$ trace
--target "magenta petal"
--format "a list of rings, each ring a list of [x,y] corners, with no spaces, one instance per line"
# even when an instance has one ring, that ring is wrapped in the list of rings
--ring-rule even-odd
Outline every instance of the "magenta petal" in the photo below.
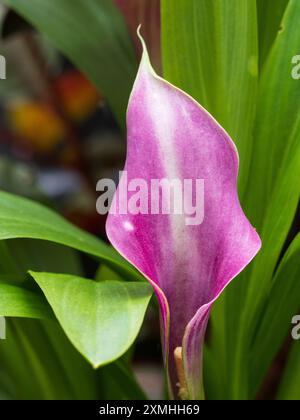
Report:
[[[245,216],[240,206],[237,193],[238,153],[230,137],[205,109],[189,96],[156,75],[151,67],[145,46],[144,53],[130,99],[127,114],[128,148],[125,168],[129,181],[135,178],[145,179],[150,186],[150,179],[204,179],[204,219],[201,225],[186,225],[184,215],[110,214],[107,223],[107,234],[114,247],[139,270],[143,273],[153,286],[160,304],[162,323],[162,338],[170,385],[170,391],[176,398],[178,394],[178,378],[174,361],[174,351],[176,347],[182,347],[184,370],[188,398],[202,398],[201,376],[202,372],[202,348],[207,322],[212,304],[226,286],[255,256],[261,245],[260,238]]]

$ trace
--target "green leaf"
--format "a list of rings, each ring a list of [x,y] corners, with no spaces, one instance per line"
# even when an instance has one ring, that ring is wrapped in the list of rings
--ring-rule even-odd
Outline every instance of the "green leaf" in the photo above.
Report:
[[[106,364],[115,360],[128,350],[139,332],[152,292],[151,286],[146,283],[122,282],[111,281],[105,282],[96,282],[74,276],[45,273],[31,273],[31,274],[43,291],[55,314],[69,339],[77,349],[83,355],[96,367]]]
[[[6,389],[14,399],[31,400],[48,399],[52,400],[97,399],[96,380],[94,371],[84,359],[74,348],[61,330],[58,324],[52,321],[8,318],[6,323],[7,329],[6,340],[0,341],[1,368],[11,380],[12,393],[10,389]]]
[[[18,273],[20,276],[14,276],[22,280],[24,279],[24,275],[28,270],[39,271],[46,271],[64,273],[79,275],[83,275],[81,264],[78,253],[74,250],[65,246],[60,245],[56,243],[39,240],[27,239],[10,239],[12,240],[1,241],[0,243],[2,247],[6,247],[6,251],[10,258],[12,264],[8,272]],[[0,249],[0,271],[1,267],[2,253]]]
[[[252,141],[252,130],[256,98],[258,49],[257,38],[256,0],[243,1],[237,0],[189,0],[162,0],[162,42],[164,75],[169,81],[186,91],[206,108],[230,134],[238,147],[240,158],[240,171],[239,180],[242,194],[246,182],[251,155]]]
[[[122,359],[96,370],[80,355],[70,342],[60,327],[56,322],[31,320],[25,319],[7,319],[7,339],[0,342],[1,373],[0,382],[4,390],[14,399],[28,400],[47,399],[91,400],[108,399],[146,399],[144,394],[135,380],[130,370],[125,364]]]
[[[97,399],[97,392],[95,385],[96,381],[92,368],[71,344],[56,322],[51,308],[32,279],[28,277],[24,283],[25,274],[29,269],[42,270],[55,270],[59,269],[64,272],[68,271],[80,274],[81,270],[76,253],[72,249],[45,241],[21,239],[0,242],[0,272],[5,272],[10,274],[1,274],[1,280],[9,284],[5,289],[5,293],[0,292],[0,307],[5,302],[5,313],[9,315],[35,317],[42,318],[42,326],[38,320],[6,318],[7,338],[0,347],[1,369],[1,377],[9,378],[2,386],[12,398],[21,399],[43,399],[47,398],[64,399]],[[45,318],[48,313],[51,321],[46,322]],[[34,288],[35,292],[27,290],[24,285],[29,288]],[[23,326],[30,325],[27,333]],[[6,306],[9,301],[11,310]],[[47,336],[52,338],[50,343]],[[14,302],[17,295],[18,301]],[[14,325],[13,331],[10,326]],[[42,313],[40,308],[42,302]]]
[[[282,377],[276,399],[281,400],[300,400],[300,341],[298,340],[292,344],[292,347],[289,354],[287,364],[284,371],[283,377]]]
[[[297,150],[297,144],[299,143],[298,130],[300,115],[298,111],[300,91],[300,85],[297,80],[293,79],[291,74],[293,66],[292,57],[298,53],[300,35],[297,29],[300,15],[300,2],[291,0],[288,5],[281,26],[281,30],[277,36],[264,67],[260,82],[259,89],[257,112],[254,135],[255,140],[251,168],[251,177],[248,182],[246,203],[248,215],[260,232],[267,217],[266,213],[271,204],[272,197],[278,188],[278,182],[288,168],[290,158]],[[296,199],[300,190],[295,184],[290,186],[295,192]]]
[[[266,307],[268,298],[273,285],[273,275],[294,217],[299,198],[300,137],[300,117],[299,110],[300,84],[291,77],[292,64],[291,59],[297,53],[300,42],[300,34],[298,30],[300,15],[300,2],[291,0],[288,5],[281,25],[282,29],[278,34],[264,67],[259,89],[259,97],[255,127],[254,158],[251,165],[251,177],[248,184],[246,202],[247,214],[258,230],[262,239],[263,247],[253,263],[243,306],[243,313],[239,317],[239,335],[237,341],[234,375],[240,376],[232,381],[237,398],[248,396],[247,383],[241,385],[242,378],[247,382],[244,367],[249,365],[251,342],[254,338],[258,326]]]
[[[14,274],[18,273],[18,268],[14,260],[10,254],[7,248],[7,245],[5,241],[0,241],[0,270],[1,276],[6,275],[11,275],[11,273],[15,273]],[[13,276],[12,279],[14,280],[16,276]]]
[[[135,279],[142,279],[142,276],[134,269],[112,248],[93,236],[76,227],[51,210],[33,201],[0,191],[0,239],[25,238],[39,239],[57,243],[85,252],[101,259],[113,267],[116,271],[130,280]]]
[[[104,281],[111,280],[115,280],[119,281],[123,279],[116,273],[116,272],[112,270],[107,266],[105,264],[101,264],[96,273],[96,275],[95,277],[96,281],[101,281],[106,280]]]
[[[139,399],[145,396],[135,381],[129,368],[123,362],[118,368],[111,364],[95,372],[91,367],[72,345],[60,328],[57,322],[45,322],[38,328],[37,320],[29,330],[29,341],[24,337],[28,335],[24,328],[24,324],[21,319],[7,319],[7,339],[4,346],[0,346],[0,352],[2,363],[1,378],[8,378],[3,384],[3,388],[11,397],[19,399],[43,399],[47,398],[64,399],[98,399],[105,395],[111,398]],[[24,282],[24,275],[29,270],[42,270],[68,272],[74,274],[81,275],[81,269],[76,252],[67,247],[45,241],[26,239],[12,239],[0,242],[0,272],[2,281],[10,284],[10,290],[16,290],[22,294],[33,296],[46,307],[47,312],[54,319],[53,313],[45,299],[35,293],[24,288],[24,284],[29,288],[37,285],[28,281]],[[24,316],[36,316],[45,318],[46,310],[41,314],[32,312],[32,304],[29,312],[23,313]],[[10,301],[13,311],[9,315],[17,315],[14,303]],[[12,322],[16,328],[12,333],[9,327]],[[14,284],[19,287],[11,289]]]
[[[42,297],[24,288],[1,282],[0,280],[0,316],[13,317],[18,317],[40,319],[55,319],[51,310],[49,306]]]
[[[257,0],[258,29],[259,31],[259,57],[260,67],[262,67],[267,57],[271,47],[273,43],[280,28],[280,25],[284,12],[289,0]]]
[[[257,317],[272,286],[272,277],[281,251],[294,217],[299,199],[300,188],[299,183],[300,151],[300,115],[298,110],[300,94],[300,84],[291,78],[291,59],[300,44],[300,34],[297,29],[300,17],[300,5],[298,1],[291,0],[287,9],[282,25],[283,30],[278,35],[265,67],[261,83],[256,130],[255,154],[256,158],[252,163],[252,172],[253,176],[249,185],[249,210],[259,226],[263,244],[262,250],[254,262],[247,299],[248,308],[244,317],[249,318],[250,313]],[[251,316],[250,324],[255,325]],[[273,69],[280,68],[280,72]]]
[[[73,398],[72,394],[65,387],[65,380],[59,372],[59,367],[56,363],[55,357],[48,346],[48,342],[45,341],[45,335],[40,336],[40,326],[39,321],[35,320],[21,319],[8,319],[6,323],[6,340],[0,341],[0,352],[3,368],[12,381],[12,397],[18,399],[53,399],[60,394],[60,398]],[[56,389],[52,383],[52,378],[57,377],[61,380],[56,382]],[[47,362],[44,362],[44,357]]]
[[[138,384],[136,380],[132,374],[128,369],[124,363],[121,363],[121,360],[117,360],[117,361],[101,368],[98,372],[101,380],[100,389],[100,400],[143,400],[147,399],[146,396]]]
[[[65,54],[75,65],[85,73],[107,99],[113,111],[120,122],[124,124],[127,103],[136,72],[137,65],[131,41],[123,19],[111,0],[90,0],[86,1],[74,0],[32,0],[28,1],[18,0],[1,0],[2,3],[11,7],[51,40],[55,47]]]
[[[272,289],[266,303],[266,307],[253,343],[251,352],[252,380],[251,382],[253,393],[257,390],[272,361],[275,357],[288,334],[290,329],[292,317],[296,314],[299,309],[300,295],[299,281],[300,275],[300,235],[299,233],[290,246],[280,264],[275,276]]]
[[[261,319],[268,303],[268,298],[274,282],[273,273],[280,255],[280,252],[285,241],[294,216],[298,201],[299,193],[297,190],[297,182],[298,178],[297,169],[300,165],[300,141],[298,147],[298,151],[291,153],[288,167],[279,179],[277,188],[275,188],[273,199],[267,213],[263,230],[261,235],[263,245],[262,249],[254,261],[250,273],[250,278],[246,284],[247,288],[242,297],[241,295],[242,310],[238,317],[236,333],[237,335],[235,353],[236,357],[235,361],[237,368],[233,368],[233,375],[237,374],[239,378],[232,381],[236,394],[236,398],[244,398],[254,391],[248,389],[248,379],[246,373],[251,375],[251,371],[246,372],[244,366],[249,364],[249,357],[254,357],[251,347],[251,343],[255,335]],[[295,134],[299,139],[300,124]],[[243,386],[241,386],[242,377],[244,382]],[[242,397],[240,392],[244,392]]]

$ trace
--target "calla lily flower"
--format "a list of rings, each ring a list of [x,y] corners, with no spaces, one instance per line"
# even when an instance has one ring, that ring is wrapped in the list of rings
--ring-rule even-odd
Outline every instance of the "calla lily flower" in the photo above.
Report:
[[[141,272],[154,288],[160,307],[162,344],[169,385],[170,396],[174,398],[203,399],[202,370],[202,356],[205,333],[212,305],[232,279],[245,268],[261,247],[260,238],[245,216],[239,202],[237,191],[238,153],[231,138],[209,113],[187,94],[156,75],[150,63],[146,47],[142,39],[143,55],[129,102],[127,114],[127,157],[125,166],[128,181],[140,178],[150,183],[152,179],[204,179],[204,217],[201,224],[186,224],[186,216],[178,214],[123,214],[116,212],[109,214],[107,222],[107,234],[112,245],[132,264]],[[118,190],[113,200],[129,200],[131,195],[118,197]],[[119,201],[119,206],[126,204]]]

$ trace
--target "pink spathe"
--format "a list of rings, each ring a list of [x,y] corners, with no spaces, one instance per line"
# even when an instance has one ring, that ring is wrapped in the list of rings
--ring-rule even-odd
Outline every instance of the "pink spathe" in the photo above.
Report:
[[[182,347],[183,363],[188,399],[203,398],[202,381],[202,349],[206,327],[212,304],[231,280],[251,261],[261,247],[260,238],[245,216],[239,202],[237,192],[238,154],[234,144],[228,135],[209,113],[187,94],[157,76],[151,66],[145,45],[143,55],[130,99],[127,114],[127,157],[125,167],[128,179],[142,178],[148,181],[159,178],[204,180],[204,221],[199,225],[186,225],[184,215],[148,214],[110,214],[107,221],[107,234],[113,246],[148,279],[154,288],[160,307],[163,350],[167,369],[171,395],[176,398],[178,394],[177,384],[178,380],[174,359],[175,347]]]

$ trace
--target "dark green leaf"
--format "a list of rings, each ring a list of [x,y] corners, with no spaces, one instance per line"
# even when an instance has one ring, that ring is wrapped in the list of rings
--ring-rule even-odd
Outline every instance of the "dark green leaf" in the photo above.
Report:
[[[298,1],[291,0],[287,9],[282,25],[283,30],[278,35],[267,62],[264,68],[264,72],[261,82],[256,129],[255,156],[252,163],[252,176],[248,194],[249,211],[259,228],[263,244],[262,250],[255,260],[247,297],[248,304],[245,315],[251,325],[256,325],[251,314],[257,318],[262,310],[265,298],[269,295],[272,284],[272,277],[281,251],[294,217],[299,198],[300,136],[300,116],[299,112],[300,96],[300,84],[291,78],[291,59],[300,44],[300,34],[297,29],[300,16],[300,5]],[[280,68],[280,72],[273,70]]]
[[[145,394],[141,389],[136,380],[132,374],[128,369],[125,364],[119,360],[114,363],[112,363],[107,366],[102,367],[99,371],[99,376],[101,380],[101,384],[100,397],[101,400],[145,400],[146,398]]]
[[[299,341],[294,342],[291,349],[285,369],[284,374],[281,380],[277,396],[278,400],[300,400],[300,341]]]
[[[252,348],[251,354],[252,378],[252,387],[253,393],[257,390],[272,361],[275,357],[285,339],[288,335],[290,330],[292,317],[296,314],[300,307],[300,290],[299,286],[300,270],[300,234],[293,241],[280,264],[275,276],[272,289],[266,303],[265,307]]]
[[[95,277],[96,281],[102,281],[115,280],[119,281],[122,280],[120,276],[114,271],[104,264],[101,264],[97,272]]]
[[[264,224],[264,220],[268,221],[267,212],[272,205],[271,201],[276,198],[281,179],[286,173],[289,167],[291,157],[298,152],[300,115],[298,111],[300,102],[300,83],[292,78],[292,57],[299,52],[300,34],[297,29],[300,15],[300,2],[291,0],[287,8],[281,25],[282,29],[278,34],[265,64],[259,86],[258,104],[254,136],[255,140],[251,168],[251,177],[248,184],[246,202],[248,215],[260,233]],[[298,200],[299,189],[291,178],[289,190],[293,190],[292,202],[290,207],[294,208],[294,202]],[[278,205],[275,210],[279,211]]]
[[[78,253],[74,250],[65,246],[60,245],[56,243],[39,240],[27,239],[10,239],[12,240],[1,241],[0,244],[5,247],[10,256],[15,269],[11,267],[9,272],[13,272],[17,271],[21,280],[23,280],[25,274],[28,270],[39,271],[47,271],[72,274],[79,275],[83,275],[81,264]],[[1,260],[1,251],[0,253],[0,262]]]
[[[271,47],[280,28],[280,25],[284,12],[289,0],[257,0],[258,29],[259,31],[259,54],[260,68],[263,65],[267,57]]]
[[[29,400],[66,399],[70,400],[79,399],[97,399],[96,382],[95,374],[88,364],[70,343],[55,322],[24,319],[7,319],[7,329],[6,340],[0,341],[0,347],[1,367],[9,380],[7,391],[13,399]]]
[[[299,112],[300,96],[300,84],[291,77],[292,57],[297,53],[300,42],[300,34],[298,30],[300,15],[300,5],[298,1],[291,0],[287,8],[281,25],[282,29],[278,34],[264,66],[259,88],[257,114],[255,126],[255,139],[252,163],[246,198],[246,213],[259,232],[263,243],[262,249],[255,259],[251,268],[248,272],[250,276],[240,297],[242,304],[242,310],[234,315],[238,321],[236,331],[234,367],[230,369],[234,378],[230,381],[234,389],[234,398],[248,398],[253,391],[248,389],[249,382],[245,368],[250,362],[250,357],[256,358],[251,349],[251,345],[266,307],[273,284],[273,275],[281,252],[294,217],[299,198],[300,136],[300,116]]]

